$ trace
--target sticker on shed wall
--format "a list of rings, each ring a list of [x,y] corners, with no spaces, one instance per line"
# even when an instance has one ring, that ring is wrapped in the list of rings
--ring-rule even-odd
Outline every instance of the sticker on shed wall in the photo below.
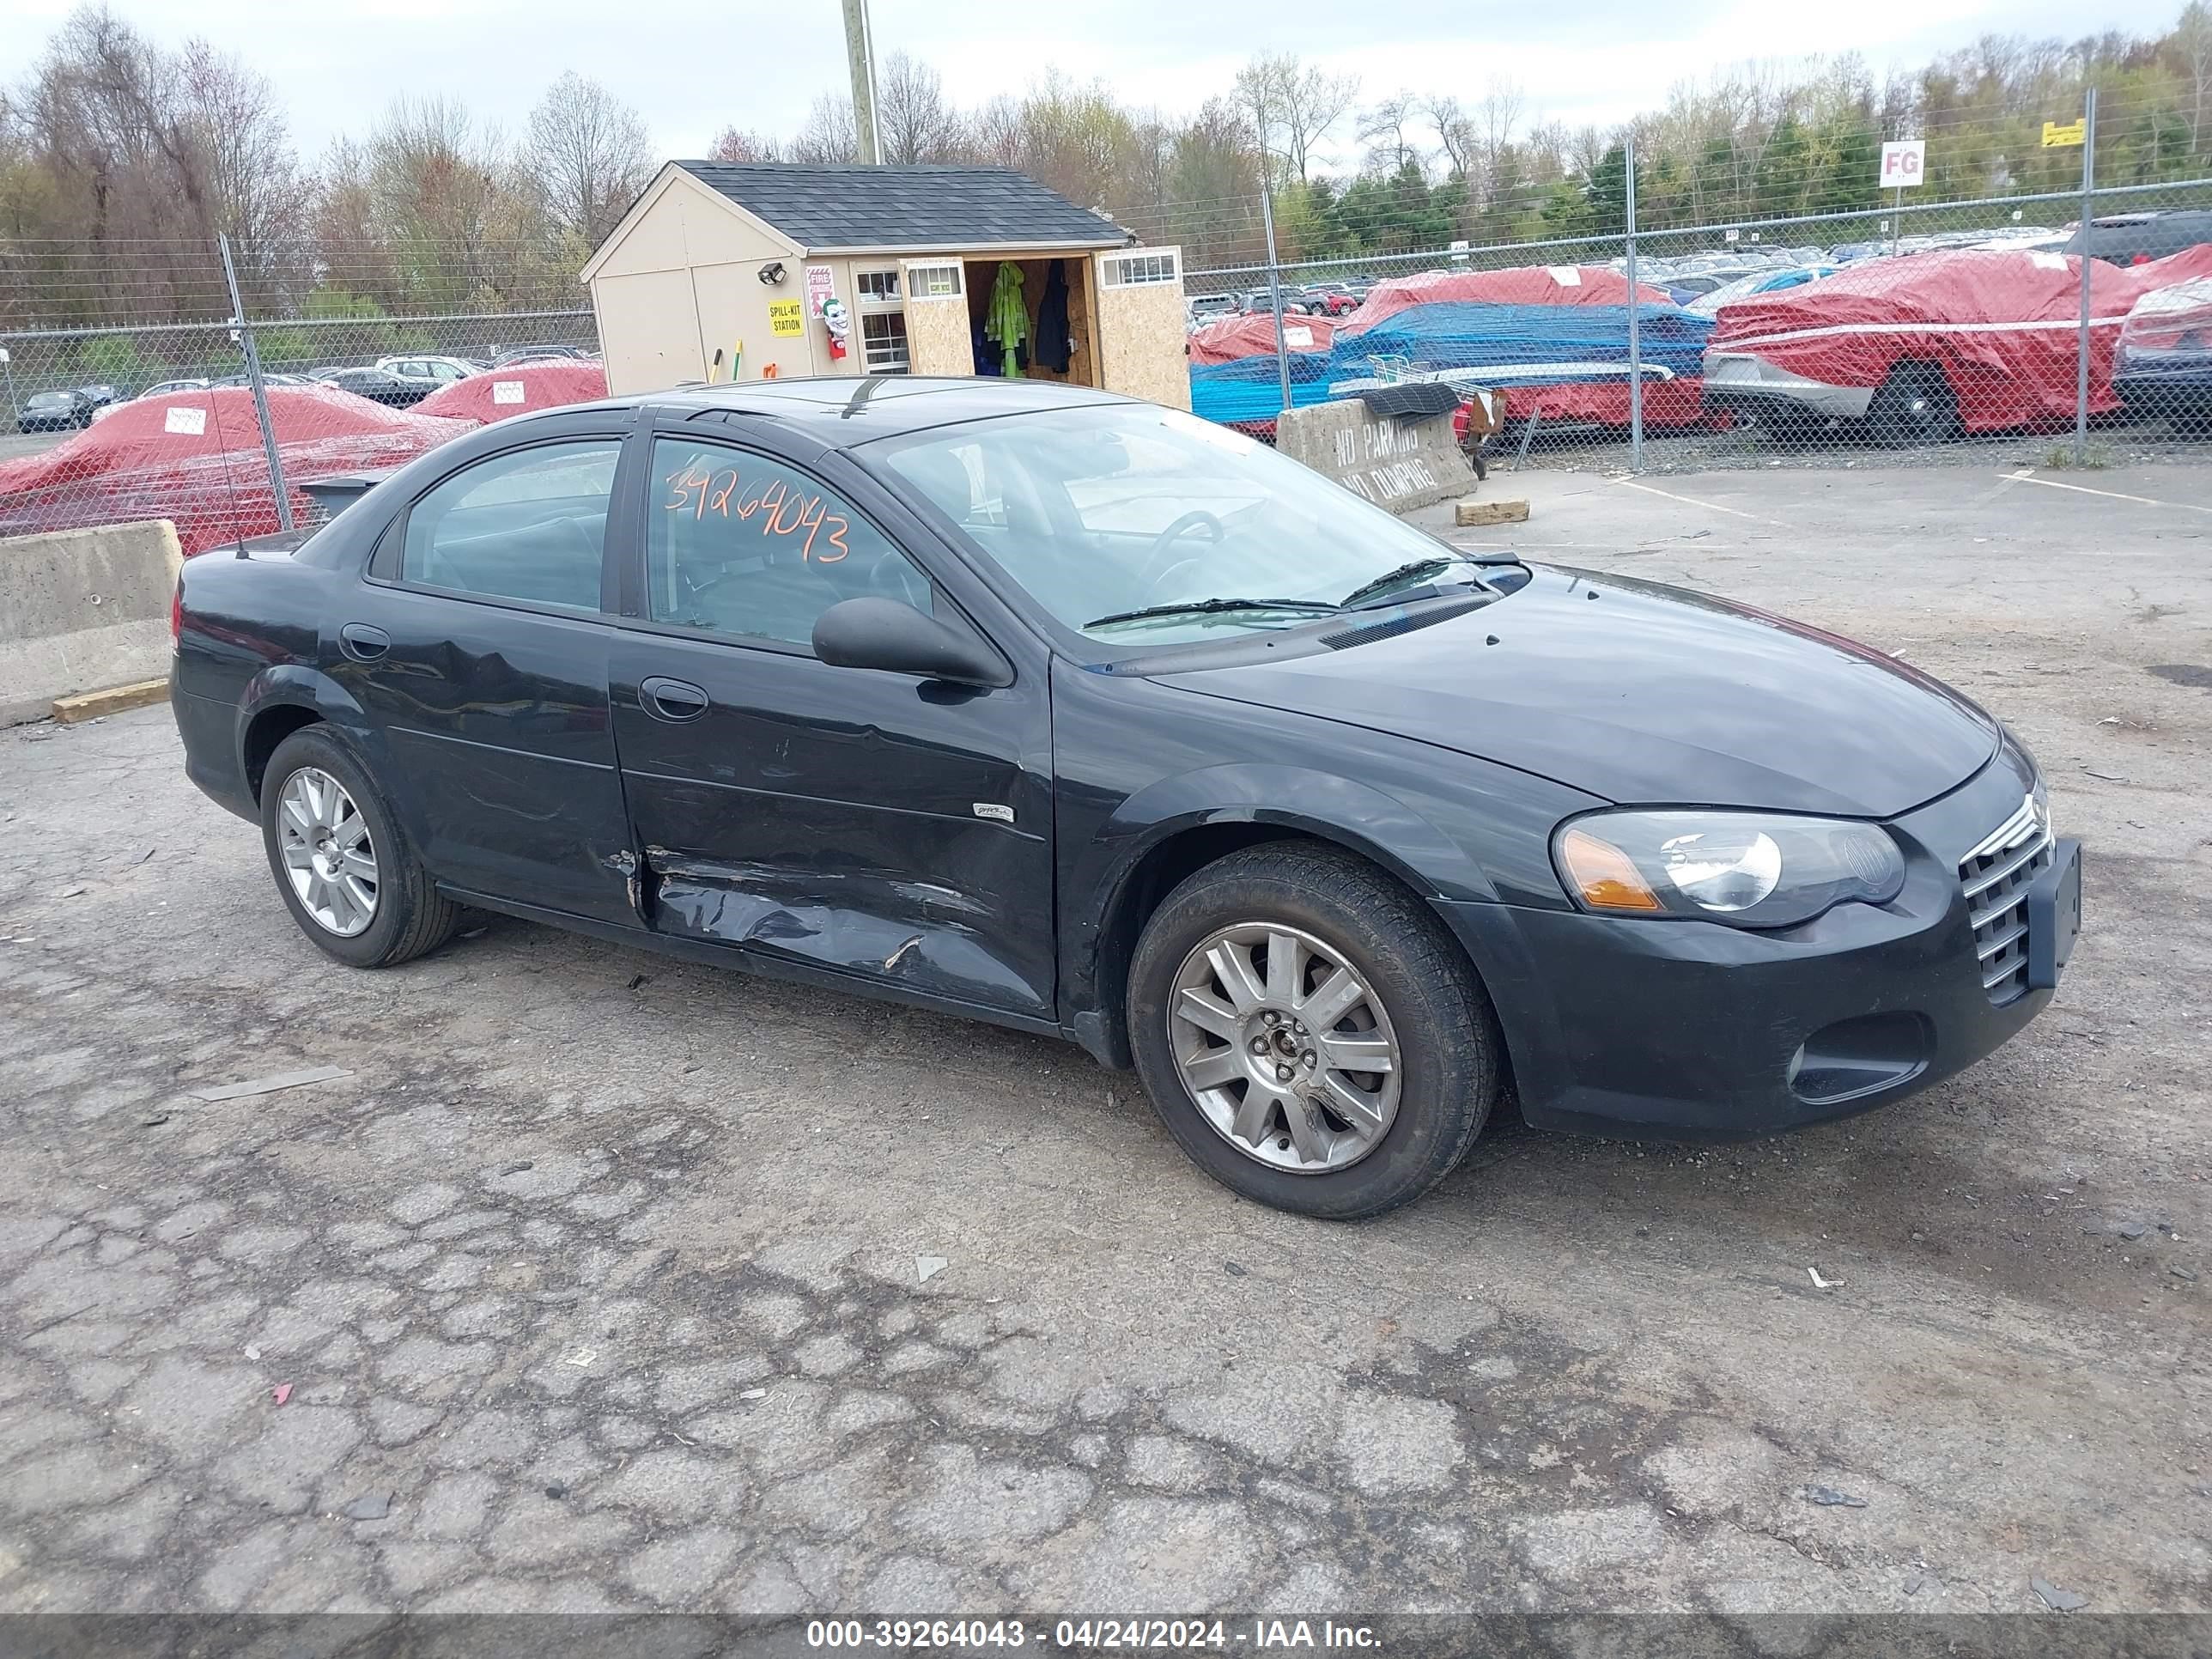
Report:
[[[199,435],[205,434],[208,412],[205,408],[195,406],[171,406],[165,410],[164,428],[166,433]]]
[[[804,277],[806,310],[811,313],[819,314],[822,305],[834,295],[834,272],[829,265],[811,264],[805,267]]]
[[[526,400],[525,383],[519,380],[503,380],[494,382],[492,389],[492,400],[495,404],[522,404]]]
[[[776,300],[769,301],[769,309],[772,335],[778,337],[801,337],[805,331],[804,301],[798,300]]]

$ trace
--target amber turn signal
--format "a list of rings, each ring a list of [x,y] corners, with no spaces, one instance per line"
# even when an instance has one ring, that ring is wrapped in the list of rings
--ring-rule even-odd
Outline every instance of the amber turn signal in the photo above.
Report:
[[[1657,913],[1664,908],[1632,860],[1616,846],[1580,829],[1571,829],[1560,839],[1560,858],[1583,903],[1593,908]]]

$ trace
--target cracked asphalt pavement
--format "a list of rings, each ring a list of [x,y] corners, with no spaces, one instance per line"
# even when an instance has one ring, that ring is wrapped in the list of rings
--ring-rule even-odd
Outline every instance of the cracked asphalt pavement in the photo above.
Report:
[[[0,1611],[684,1608],[738,1611],[1595,1609],[2037,1611],[2036,1577],[2098,1610],[2203,1611],[2212,1599],[2212,1413],[2207,1413],[2207,1013],[2212,478],[2182,470],[2075,479],[2149,506],[1960,472],[1668,478],[1664,495],[1567,473],[1492,482],[1539,499],[1516,544],[1565,561],[1711,587],[1865,637],[1954,681],[2017,725],[2053,776],[2060,825],[2087,842],[2088,927],[2056,1005],[2008,1049],[1913,1101],[1783,1140],[1697,1152],[1552,1137],[1500,1121],[1430,1200],[1373,1224],[1325,1226],[1238,1203],[1182,1160],[1127,1078],[1047,1040],[692,966],[499,918],[403,969],[348,972],[300,937],[274,894],[256,835],[187,785],[166,709],[0,737]],[[212,1102],[193,1091],[322,1066],[343,1077]]]

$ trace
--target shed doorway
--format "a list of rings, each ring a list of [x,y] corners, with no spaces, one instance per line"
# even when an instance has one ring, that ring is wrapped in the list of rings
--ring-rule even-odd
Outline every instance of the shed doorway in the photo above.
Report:
[[[1097,329],[1097,307],[1094,263],[1085,253],[1010,259],[972,258],[962,262],[974,374],[1003,374],[1005,354],[1000,346],[986,338],[984,331],[1001,264],[1012,264],[1023,272],[1023,305],[1028,319],[1028,337],[1016,354],[1021,377],[1093,387],[1103,386]],[[1065,288],[1065,332],[1044,314],[1055,270]]]

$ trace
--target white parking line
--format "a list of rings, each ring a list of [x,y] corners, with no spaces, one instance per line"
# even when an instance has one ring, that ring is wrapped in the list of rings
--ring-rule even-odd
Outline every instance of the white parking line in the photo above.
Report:
[[[2212,513],[2212,507],[2169,501],[2124,493],[2098,489],[2085,486],[2039,477],[2027,468],[2003,476],[2010,482],[2024,482],[2057,489],[2145,505],[2161,507],[2201,514]]]
[[[1779,522],[1765,519],[1758,514],[1675,494],[1628,478],[1614,478],[1611,482],[1624,487],[1659,496],[1680,503],[1742,518],[1757,522],[1775,523]]]

